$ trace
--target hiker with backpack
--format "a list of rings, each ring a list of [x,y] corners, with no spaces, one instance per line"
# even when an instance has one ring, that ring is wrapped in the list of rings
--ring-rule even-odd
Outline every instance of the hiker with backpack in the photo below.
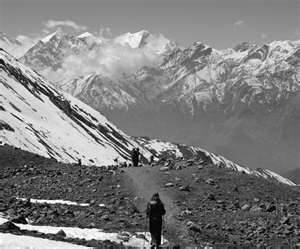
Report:
[[[134,148],[132,151],[131,157],[132,161],[133,168],[134,167],[138,167],[139,163],[139,159],[140,155],[139,148]]]
[[[151,249],[156,249],[160,248],[161,242],[162,228],[163,216],[164,216],[166,212],[164,206],[164,205],[160,199],[159,194],[155,193],[152,197],[150,201],[147,205],[147,209],[146,214],[147,214],[147,218],[149,218],[149,228],[151,236]]]

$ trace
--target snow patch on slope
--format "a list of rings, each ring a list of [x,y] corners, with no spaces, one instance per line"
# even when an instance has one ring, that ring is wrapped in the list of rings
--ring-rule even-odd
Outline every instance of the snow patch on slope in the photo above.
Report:
[[[15,198],[18,200],[25,201],[29,200],[31,202],[29,203],[40,204],[55,204],[68,205],[79,206],[86,207],[90,205],[87,203],[80,203],[71,201],[63,200],[47,200],[39,199],[35,199],[29,198],[31,199],[21,198]]]
[[[66,233],[66,238],[72,238],[90,240],[94,239],[99,241],[103,241],[108,240],[112,242],[115,242],[119,244],[123,243],[123,245],[141,248],[143,245],[147,248],[151,248],[149,242],[151,239],[150,232],[140,232],[133,234],[128,232],[122,232],[118,233],[118,232],[112,233],[102,231],[104,230],[93,228],[89,228],[67,227],[40,226],[25,224],[15,224],[23,230],[33,231],[37,231],[41,233],[50,234],[55,234],[62,230]],[[129,241],[125,242],[121,239],[121,234],[124,233],[129,236]],[[8,221],[8,220],[0,217],[0,225]],[[137,235],[141,235],[141,234],[145,236],[146,240],[142,238],[138,238]],[[162,241],[166,241],[166,239],[162,237]],[[1,233],[0,238],[1,240]],[[39,247],[42,248],[44,247]]]
[[[86,249],[91,247],[87,247],[73,244],[64,242],[62,242],[34,237],[31,236],[17,235],[6,233],[0,233],[0,248],[3,249],[57,249]]]

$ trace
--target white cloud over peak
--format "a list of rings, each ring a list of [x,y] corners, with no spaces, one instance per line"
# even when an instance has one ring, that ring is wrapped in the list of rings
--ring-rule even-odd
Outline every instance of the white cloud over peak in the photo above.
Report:
[[[87,29],[87,27],[82,25],[80,25],[74,22],[75,21],[67,20],[48,20],[48,21],[44,23],[45,27],[49,29],[52,29],[60,27],[68,27],[74,29],[76,31],[82,31]]]
[[[152,51],[146,48],[132,48],[118,44],[112,43],[106,43],[95,49],[77,54],[73,54],[65,58],[62,64],[62,67],[56,71],[48,70],[44,71],[43,74],[49,79],[53,81],[58,81],[64,79],[69,79],[84,75],[91,73],[95,73],[117,78],[124,73],[132,73],[139,69],[142,66],[152,66],[160,62],[160,57]]]

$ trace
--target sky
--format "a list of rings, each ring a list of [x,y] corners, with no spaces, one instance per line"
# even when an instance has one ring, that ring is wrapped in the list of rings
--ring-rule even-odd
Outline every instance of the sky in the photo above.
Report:
[[[144,29],[154,33],[160,33],[184,46],[190,45],[196,41],[201,41],[219,49],[233,46],[243,41],[262,43],[274,40],[291,40],[300,39],[300,0],[0,0],[0,31],[7,33],[10,37],[40,33],[50,21],[73,23],[85,30],[97,32],[101,29],[110,30],[114,36],[126,32],[134,32]]]

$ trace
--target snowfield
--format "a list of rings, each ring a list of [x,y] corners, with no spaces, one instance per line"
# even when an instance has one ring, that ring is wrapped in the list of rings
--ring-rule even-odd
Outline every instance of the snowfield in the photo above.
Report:
[[[47,234],[55,234],[61,230],[65,232],[67,238],[75,238],[89,240],[93,240],[93,239],[101,241],[110,240],[108,241],[119,243],[123,243],[123,245],[141,248],[150,248],[149,242],[151,237],[149,232],[140,232],[136,234],[132,234],[127,232],[111,233],[104,232],[100,229],[90,228],[64,227],[43,226],[39,226],[26,224],[15,224],[23,230],[36,231]],[[25,249],[56,248],[67,248],[74,249],[86,248],[88,247],[77,246],[72,244],[61,242],[56,242],[49,240],[27,236],[18,236],[10,234],[4,234],[0,233],[0,248],[6,249],[15,248]],[[7,219],[0,216],[0,225],[8,221]],[[167,243],[167,239],[162,238],[163,243]],[[130,239],[127,241],[123,241],[124,236],[125,237]],[[141,234],[143,238],[136,237]]]
[[[40,238],[29,236],[16,235],[7,233],[0,233],[0,248],[3,249],[86,249],[91,247],[89,247],[81,246],[69,243],[56,241]]]
[[[35,199],[31,199],[30,197],[29,201],[30,200],[31,203],[44,204],[55,204],[68,205],[72,205],[86,207],[90,205],[87,203],[79,203],[71,201],[63,200],[51,200]],[[24,198],[15,198],[18,200],[26,201],[29,199]]]

